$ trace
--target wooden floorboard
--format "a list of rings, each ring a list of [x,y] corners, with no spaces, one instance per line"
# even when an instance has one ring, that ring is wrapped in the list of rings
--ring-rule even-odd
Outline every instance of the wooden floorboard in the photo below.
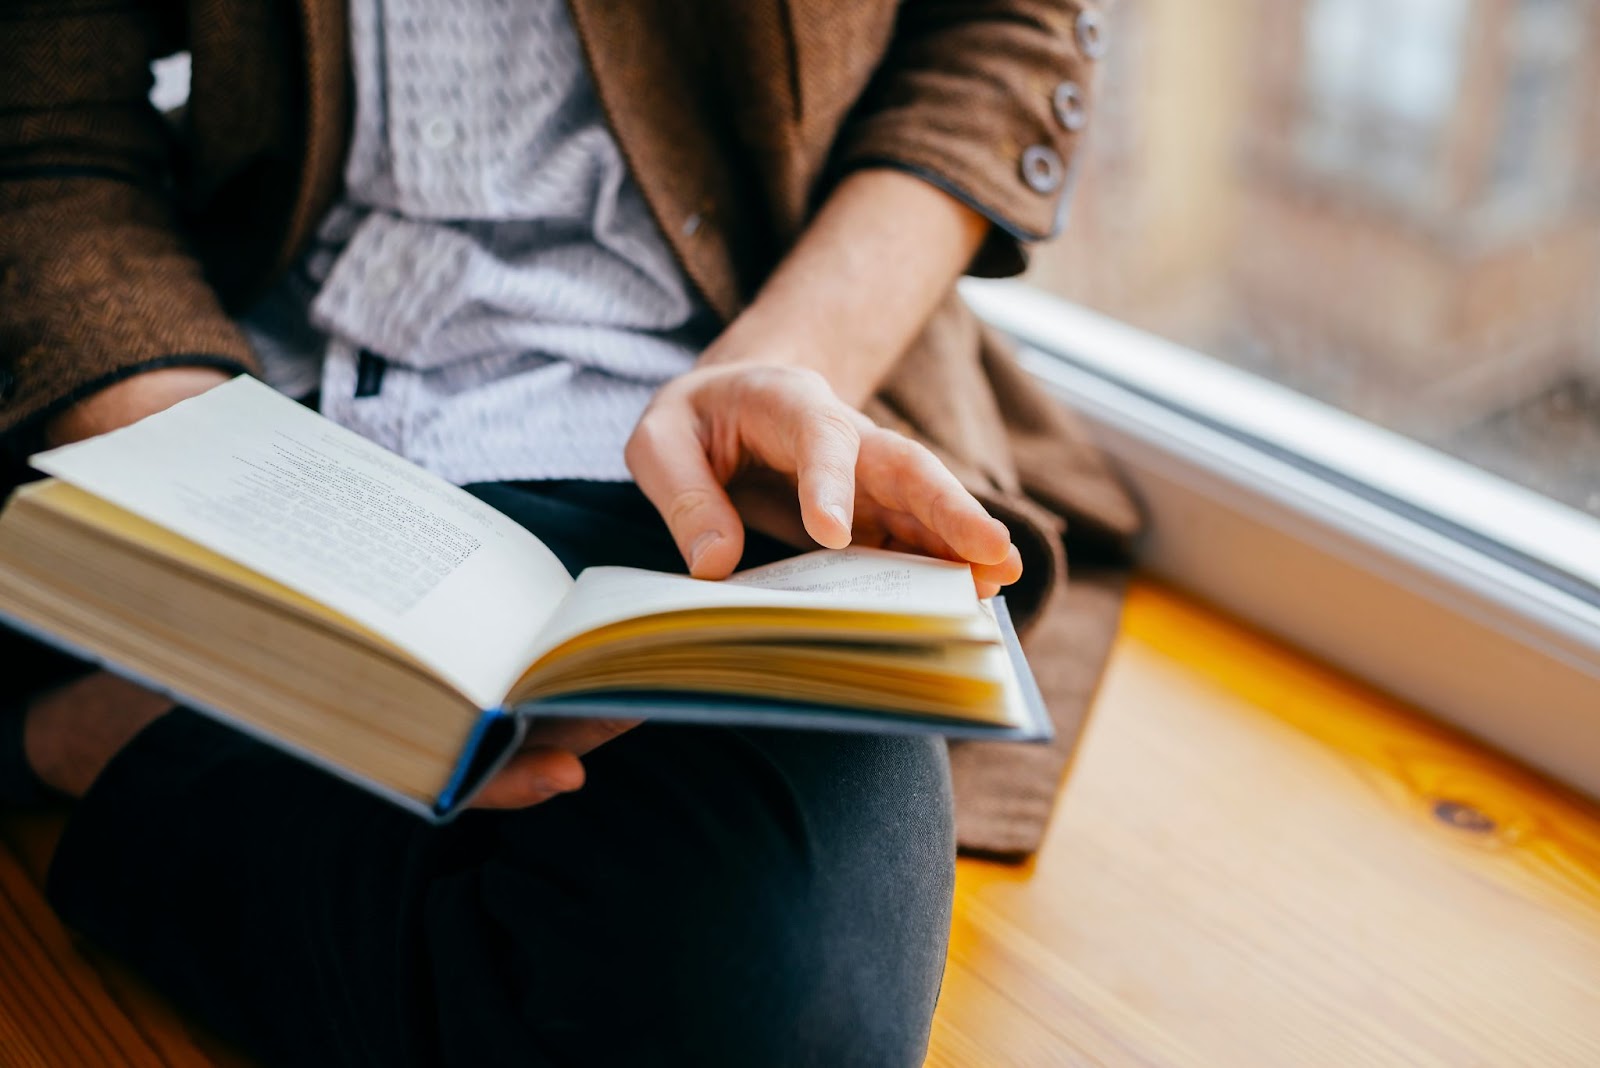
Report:
[[[90,963],[79,954],[20,865],[8,854],[0,851],[0,1063],[21,1068],[56,1068],[78,1065],[112,1068],[159,1068],[166,1063],[139,1025],[124,1014]]]
[[[948,978],[936,1021],[931,1065],[1441,1065],[1600,1065],[1600,823],[1594,807],[1442,727],[1163,588],[1143,583],[1133,590],[1111,670],[1043,853],[1027,868],[962,861]]]

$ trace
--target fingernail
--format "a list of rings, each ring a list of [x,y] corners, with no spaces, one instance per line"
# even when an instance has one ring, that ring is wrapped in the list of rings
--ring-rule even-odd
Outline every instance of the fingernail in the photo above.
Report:
[[[851,519],[842,506],[835,504],[826,506],[824,510],[831,517],[846,531],[851,530]]]
[[[705,554],[723,537],[718,531],[707,531],[698,536],[691,546],[690,557],[690,566],[692,572],[698,565]]]

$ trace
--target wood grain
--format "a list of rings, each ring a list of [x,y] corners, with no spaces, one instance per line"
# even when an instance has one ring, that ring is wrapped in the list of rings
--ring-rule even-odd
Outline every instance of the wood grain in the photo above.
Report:
[[[59,1068],[78,1065],[111,1068],[143,1068],[166,1064],[141,1030],[118,1007],[104,987],[96,970],[76,951],[23,869],[8,855],[0,851],[0,1064],[22,1068]]]
[[[1132,593],[1114,661],[1046,847],[1029,869],[962,861],[948,975],[929,1059],[933,1065],[1600,1065],[1600,822],[1595,807],[1434,723],[1163,588],[1141,583]]]
[[[251,1063],[207,1031],[185,1020],[173,1007],[130,970],[109,955],[68,936],[40,895],[51,856],[66,819],[62,812],[6,812],[0,824],[0,867],[9,867],[22,876],[25,886],[17,894],[29,905],[25,911],[0,912],[0,946],[20,931],[64,948],[83,997],[82,1019],[91,1030],[100,1018],[126,1020],[134,1027],[151,1060],[130,1062],[159,1064],[166,1068],[245,1068]],[[67,1046],[51,1046],[46,1064],[73,1068],[100,1062],[75,1060]],[[4,1038],[0,1036],[0,1068],[33,1062],[16,1059]],[[6,1013],[4,987],[0,985],[0,1017]]]

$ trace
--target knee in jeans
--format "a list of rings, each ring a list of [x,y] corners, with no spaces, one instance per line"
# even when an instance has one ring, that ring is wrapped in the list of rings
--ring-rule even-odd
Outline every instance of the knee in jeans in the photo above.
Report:
[[[924,738],[819,738],[820,757],[831,769],[825,796],[808,801],[806,863],[754,926],[743,928],[751,942],[739,955],[747,962],[764,962],[727,974],[733,985],[711,1001],[749,1009],[746,1024],[726,1036],[751,1045],[726,1063],[818,1065],[895,1065],[920,1063],[940,983],[948,935],[954,848],[948,773],[942,742]]]
[[[627,772],[630,783],[653,777],[643,808],[630,801],[570,840],[553,840],[536,812],[511,817],[500,825],[523,845],[455,886],[460,906],[488,919],[485,956],[501,958],[495,970],[518,978],[499,1003],[508,1027],[581,1064],[894,1065],[920,1062],[945,959],[953,874],[953,838],[947,767],[941,743],[928,739],[771,734],[742,739],[709,739],[702,748],[670,736]],[[596,849],[626,855],[627,864],[583,863]],[[474,1020],[492,1010],[481,999],[471,1007]],[[697,789],[696,777],[715,780],[718,788]]]

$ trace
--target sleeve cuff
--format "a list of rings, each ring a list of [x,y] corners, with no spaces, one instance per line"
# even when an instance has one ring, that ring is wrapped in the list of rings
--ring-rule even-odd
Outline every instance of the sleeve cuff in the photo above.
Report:
[[[254,374],[255,370],[249,363],[234,357],[204,353],[167,355],[117,367],[113,370],[80,383],[18,418],[11,428],[0,433],[0,498],[13,486],[26,478],[26,458],[44,447],[44,428],[53,417],[77,402],[107,387],[146,372],[175,367],[198,367],[213,368],[233,374]],[[17,391],[15,372],[0,366],[0,414]]]
[[[1069,158],[1052,201],[1044,201],[1023,213],[1014,205],[1001,205],[993,198],[973,190],[984,188],[979,181],[964,181],[945,167],[936,167],[911,157],[859,152],[845,156],[838,170],[838,177],[866,168],[891,168],[919,178],[976,211],[991,223],[991,230],[964,273],[978,277],[1003,278],[1021,274],[1028,266],[1030,245],[1056,238],[1065,227],[1079,171],[1077,152]]]

